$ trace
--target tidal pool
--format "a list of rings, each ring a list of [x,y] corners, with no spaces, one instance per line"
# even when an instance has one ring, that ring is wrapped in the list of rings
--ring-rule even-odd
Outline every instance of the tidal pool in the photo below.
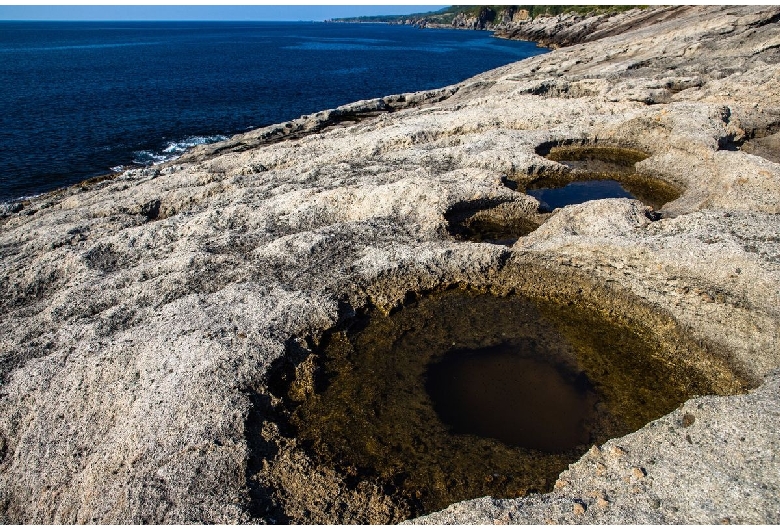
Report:
[[[592,446],[633,431],[669,412],[694,395],[735,392],[742,387],[734,375],[721,371],[714,375],[693,369],[690,364],[709,357],[693,343],[661,340],[654,330],[610,317],[610,310],[515,295],[501,296],[458,288],[419,297],[389,315],[375,309],[328,335],[309,364],[312,368],[289,385],[290,424],[295,436],[317,462],[359,480],[368,477],[384,483],[418,515],[441,509],[454,502],[487,495],[503,498],[550,491],[558,475]]]
[[[636,171],[636,164],[649,156],[639,150],[610,146],[584,145],[559,145],[557,146],[541,146],[536,152],[565,166],[566,172],[543,175],[527,184],[525,192],[540,200],[540,213],[547,213],[564,206],[582,203],[591,200],[610,198],[628,198],[637,199],[656,210],[660,210],[663,205],[680,197],[681,190],[676,186],[663,180],[640,174]]]
[[[528,220],[520,219],[505,221],[474,216],[466,219],[460,224],[450,230],[458,239],[481,243],[489,243],[498,245],[511,246],[521,237],[529,234],[538,228],[537,224]]]
[[[581,181],[571,182],[561,188],[550,188],[528,189],[527,193],[537,199],[540,204],[539,213],[548,213],[564,206],[583,203],[592,200],[612,198],[628,198],[632,199],[637,198],[629,192],[617,181],[611,179],[601,180]]]
[[[518,215],[516,212],[501,207],[506,206],[500,204],[496,206],[483,206],[479,205],[467,206],[460,206],[452,209],[445,214],[449,233],[457,239],[480,243],[489,243],[498,245],[511,246],[521,237],[530,234],[540,225],[532,219]]]

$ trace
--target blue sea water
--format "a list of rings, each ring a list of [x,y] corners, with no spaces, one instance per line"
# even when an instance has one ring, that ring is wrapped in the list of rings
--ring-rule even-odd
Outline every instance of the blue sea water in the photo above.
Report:
[[[190,146],[220,140],[230,135],[362,99],[447,86],[477,73],[547,51],[532,43],[494,39],[486,32],[447,30],[423,30],[412,27],[369,24],[238,22],[0,22],[0,202],[37,194],[110,172],[112,168],[154,163],[177,156]]]

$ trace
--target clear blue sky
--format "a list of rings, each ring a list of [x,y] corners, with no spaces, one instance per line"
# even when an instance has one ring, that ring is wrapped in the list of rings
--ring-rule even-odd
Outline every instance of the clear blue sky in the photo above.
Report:
[[[302,20],[320,21],[332,18],[374,15],[395,15],[426,12],[440,9],[446,5],[255,5],[85,5],[0,5],[0,20],[189,20],[230,20],[295,21]]]

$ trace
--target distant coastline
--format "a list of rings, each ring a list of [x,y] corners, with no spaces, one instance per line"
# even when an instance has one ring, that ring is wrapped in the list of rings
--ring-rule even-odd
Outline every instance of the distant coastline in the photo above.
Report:
[[[591,34],[596,33],[602,27],[616,28],[616,24],[612,21],[605,23],[613,17],[631,13],[630,20],[636,23],[636,10],[645,10],[648,6],[620,5],[586,6],[564,5],[541,5],[537,6],[451,6],[433,12],[404,15],[374,16],[332,19],[326,22],[337,23],[375,23],[416,26],[420,28],[443,29],[460,29],[482,31],[492,31],[495,37],[516,40],[532,41],[541,46],[556,48],[586,42]],[[582,28],[578,29],[573,25],[580,20],[589,20]]]

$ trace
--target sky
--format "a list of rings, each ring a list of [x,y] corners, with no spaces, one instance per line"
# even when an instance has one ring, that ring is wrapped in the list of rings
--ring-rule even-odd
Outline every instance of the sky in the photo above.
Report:
[[[0,20],[78,20],[82,21],[131,20],[198,20],[275,21],[320,21],[333,18],[374,15],[395,15],[435,11],[449,4],[433,5],[322,5],[120,5],[0,5]]]

